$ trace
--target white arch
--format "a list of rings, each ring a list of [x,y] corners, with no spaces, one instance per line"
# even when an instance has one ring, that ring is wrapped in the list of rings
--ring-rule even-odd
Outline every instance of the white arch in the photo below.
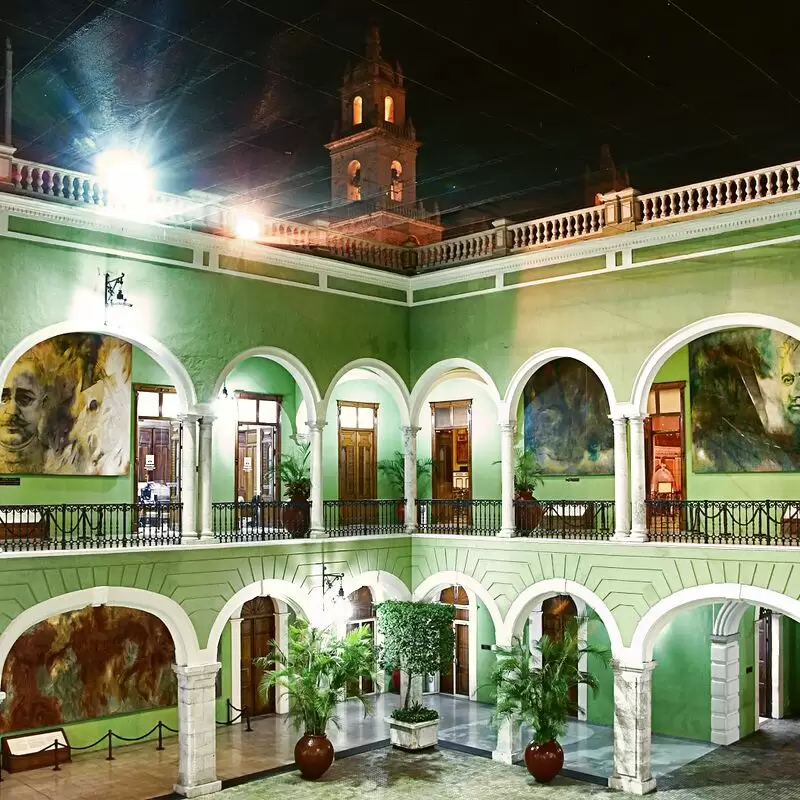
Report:
[[[488,391],[495,403],[500,415],[503,403],[502,399],[494,381],[486,370],[474,362],[463,358],[449,358],[438,362],[429,367],[420,377],[414,386],[411,393],[411,420],[414,425],[418,424],[424,401],[433,389],[439,379],[451,371],[458,369],[465,369],[474,372],[486,385]]]
[[[186,612],[177,602],[161,594],[140,589],[114,586],[100,586],[55,596],[30,607],[14,618],[0,635],[0,675],[1,677],[6,660],[14,644],[29,628],[51,617],[92,606],[104,605],[137,609],[155,615],[165,624],[171,635],[175,646],[175,656],[177,665],[187,665],[204,663],[201,659],[196,632]]]
[[[716,615],[713,623],[712,632],[712,636],[730,636],[738,634],[741,622],[747,610],[750,606],[747,602],[733,600],[725,602]]]
[[[241,609],[244,603],[257,597],[274,597],[288,603],[294,611],[309,620],[313,620],[315,616],[315,610],[310,592],[291,582],[279,579],[264,579],[250,584],[242,588],[228,600],[218,614],[211,629],[208,640],[207,652],[211,659],[215,659],[221,635],[230,618]]]
[[[690,342],[707,334],[734,328],[764,328],[774,330],[800,340],[800,326],[782,319],[765,314],[745,312],[737,312],[708,317],[688,325],[675,332],[657,346],[650,354],[638,371],[633,387],[631,398],[632,406],[642,414],[646,414],[649,390],[659,370],[671,355]]]
[[[133,326],[124,323],[106,326],[88,318],[84,321],[68,320],[45,327],[27,336],[13,347],[0,364],[0,387],[4,386],[9,372],[18,359],[34,346],[49,339],[65,334],[84,333],[114,336],[139,347],[162,366],[169,376],[175,387],[178,399],[180,411],[186,411],[197,403],[196,392],[191,378],[183,365],[173,353],[157,340]]]
[[[322,419],[327,419],[327,411],[334,391],[339,381],[349,372],[356,369],[364,369],[372,371],[377,379],[389,392],[397,404],[400,414],[402,426],[410,426],[410,407],[411,403],[410,394],[404,381],[397,371],[385,362],[372,358],[361,358],[350,362],[341,368],[336,374],[329,385],[321,404]]]
[[[660,633],[677,614],[684,610],[712,603],[722,603],[729,600],[740,601],[754,605],[759,605],[784,614],[800,622],[800,601],[774,591],[755,586],[725,583],[696,586],[681,590],[661,600],[644,615],[635,629],[629,650],[634,663],[644,663],[652,660],[653,648]]]
[[[503,401],[503,407],[504,418],[511,422],[515,422],[517,418],[517,411],[524,388],[528,381],[535,372],[548,363],[558,359],[567,358],[579,361],[591,369],[603,385],[607,396],[610,410],[616,406],[616,398],[612,382],[603,368],[592,358],[581,351],[568,347],[556,347],[547,349],[535,354],[524,362],[515,373],[508,386]]]
[[[496,633],[502,630],[503,622],[501,614],[495,600],[479,581],[469,575],[455,571],[440,571],[428,577],[418,585],[412,594],[414,600],[423,600],[437,590],[446,587],[456,585],[463,587],[466,591],[480,598],[484,603],[491,617]]]
[[[214,386],[212,400],[219,397],[228,376],[234,368],[247,359],[253,357],[260,357],[267,358],[277,363],[289,372],[299,386],[309,414],[308,419],[309,423],[324,421],[324,416],[320,416],[319,411],[321,400],[321,395],[314,379],[307,367],[296,357],[287,351],[276,347],[266,346],[261,346],[248,349],[234,357],[224,368],[220,374]]]
[[[350,594],[363,586],[367,586],[372,593],[375,604],[391,599],[396,600],[411,600],[411,593],[407,586],[397,577],[391,573],[384,571],[368,571],[345,576],[343,580],[343,591],[346,596]]]
[[[567,594],[582,601],[596,613],[603,623],[608,634],[613,656],[617,656],[624,648],[622,636],[618,624],[611,611],[602,599],[589,589],[581,584],[573,581],[559,578],[542,580],[524,589],[514,601],[507,614],[502,629],[503,641],[498,634],[498,644],[509,645],[514,636],[519,636],[532,609],[550,597]]]

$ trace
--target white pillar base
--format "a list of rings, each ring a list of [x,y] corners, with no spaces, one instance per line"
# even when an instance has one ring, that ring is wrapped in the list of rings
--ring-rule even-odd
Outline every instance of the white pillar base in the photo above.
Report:
[[[516,528],[501,528],[496,535],[497,537],[502,538],[514,538],[518,536]]]
[[[654,778],[644,781],[625,776],[613,776],[609,778],[608,784],[611,789],[629,793],[639,796],[655,792],[656,788],[656,781]]]
[[[635,542],[644,543],[649,541],[647,531],[632,531],[630,535],[626,540],[631,542]]]
[[[324,529],[318,528],[311,528],[309,532],[309,539],[319,539],[328,538],[328,534]]]
[[[411,535],[419,533],[419,529],[416,523],[406,523],[404,529],[404,534]]]
[[[181,545],[196,545],[200,543],[200,539],[196,532],[191,532],[187,533],[185,532],[181,534]]]
[[[211,782],[197,786],[183,786],[176,784],[172,787],[174,792],[188,798],[198,797],[215,793],[221,791],[222,786],[220,780]]]
[[[611,538],[611,541],[620,542],[626,542],[630,540],[630,531],[616,531]]]
[[[515,720],[503,719],[498,726],[496,748],[492,753],[492,759],[501,763],[511,765],[519,761],[523,755],[523,750],[521,736],[521,726],[519,722]]]

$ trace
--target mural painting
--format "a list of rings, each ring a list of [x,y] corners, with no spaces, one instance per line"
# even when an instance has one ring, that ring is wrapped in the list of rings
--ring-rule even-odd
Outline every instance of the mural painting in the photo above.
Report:
[[[173,705],[177,704],[177,687],[172,665],[175,660],[174,643],[166,626],[155,616],[135,609],[99,606],[55,616],[32,627],[19,638],[12,648],[3,670],[3,687],[8,696],[0,708],[0,732],[18,731]]]
[[[0,409],[0,474],[123,475],[128,473],[130,460],[131,392],[131,345],[113,337],[91,334],[68,334],[52,338],[36,345],[19,358],[10,371],[2,393]]]
[[[546,475],[601,475],[613,474],[613,428],[609,419],[610,410],[605,390],[599,379],[589,367],[574,359],[558,359],[543,366],[532,375],[523,392],[524,414],[524,441],[526,450],[534,450]]]
[[[771,330],[751,328],[716,332],[689,344],[691,400],[691,419],[693,439],[693,468],[695,472],[767,472],[800,470],[800,341]]]

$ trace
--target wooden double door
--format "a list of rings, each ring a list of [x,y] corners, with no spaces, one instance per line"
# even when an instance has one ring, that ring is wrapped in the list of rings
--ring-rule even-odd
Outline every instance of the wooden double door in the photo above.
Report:
[[[259,690],[259,685],[266,671],[254,663],[254,659],[269,655],[272,651],[272,644],[276,636],[276,618],[274,601],[269,597],[258,597],[244,604],[242,611],[241,634],[241,708],[248,707],[252,717],[276,712],[274,687],[270,689],[267,696],[263,698]]]
[[[346,502],[340,506],[340,525],[375,524],[379,521],[377,505],[364,502],[377,499],[377,404],[340,401],[338,438],[339,460],[339,499]]]
[[[257,498],[264,502],[271,502],[279,499],[279,437],[278,426],[274,424],[240,424],[237,439],[236,470],[236,495],[243,502],[252,502]]]
[[[454,659],[452,669],[440,674],[439,687],[440,693],[456,695],[469,697],[470,692],[469,641],[469,599],[463,587],[453,586],[442,590],[439,602],[455,605],[455,613],[454,627],[455,635],[455,644]]]

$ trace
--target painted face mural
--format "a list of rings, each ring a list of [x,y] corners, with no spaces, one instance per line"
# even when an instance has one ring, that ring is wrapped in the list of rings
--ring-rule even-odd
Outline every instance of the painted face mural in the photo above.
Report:
[[[691,411],[693,442],[693,467],[696,472],[767,472],[800,470],[800,342],[781,333],[762,329],[736,329],[711,334],[690,344]]]
[[[14,365],[3,388],[0,409],[0,474],[55,474],[122,475],[128,472],[130,459],[131,345],[111,337],[89,334],[70,334],[53,338],[31,348]]]

